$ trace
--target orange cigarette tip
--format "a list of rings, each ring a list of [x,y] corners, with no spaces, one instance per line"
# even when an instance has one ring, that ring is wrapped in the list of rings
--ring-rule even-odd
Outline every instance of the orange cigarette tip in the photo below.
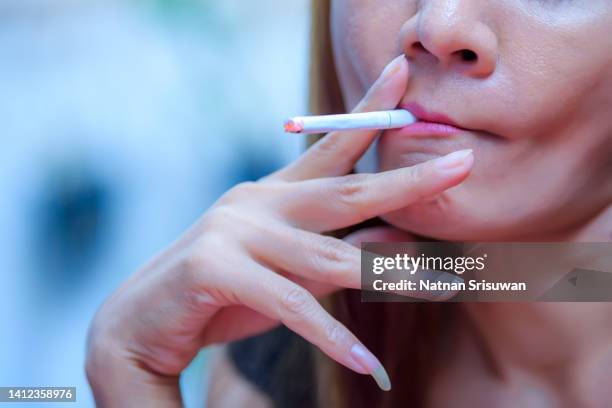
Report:
[[[304,130],[303,129],[303,125],[300,121],[292,119],[288,119],[284,124],[284,130],[285,132],[294,133],[299,133]]]

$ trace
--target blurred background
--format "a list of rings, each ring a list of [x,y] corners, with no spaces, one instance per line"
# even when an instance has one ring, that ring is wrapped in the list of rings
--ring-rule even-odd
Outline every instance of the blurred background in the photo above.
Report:
[[[84,372],[85,341],[88,325],[97,308],[116,287],[149,258],[175,239],[228,188],[239,182],[259,178],[296,157],[304,140],[282,134],[283,118],[306,111],[309,0],[90,0],[1,0],[0,5],[0,259],[0,322],[0,386],[77,386],[77,406],[94,406]],[[203,407],[210,350],[203,351],[180,378],[187,407]]]

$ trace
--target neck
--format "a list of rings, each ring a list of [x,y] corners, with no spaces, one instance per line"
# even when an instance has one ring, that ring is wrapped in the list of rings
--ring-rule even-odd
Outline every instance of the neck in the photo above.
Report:
[[[612,322],[610,318],[612,311],[612,304],[608,303],[543,303],[469,303],[464,305],[473,321],[476,331],[482,338],[494,359],[499,360],[500,366],[518,366],[534,371],[550,367],[565,367],[573,369],[577,361],[606,350],[612,343]]]
[[[530,303],[467,303],[463,305],[473,323],[474,332],[481,341],[486,357],[502,378],[509,379],[524,376],[547,383],[556,388],[561,394],[570,395],[572,400],[592,401],[593,395],[602,395],[611,391],[605,386],[606,380],[612,376],[612,303],[557,303],[534,302]],[[612,205],[569,236],[568,241],[607,242],[611,241]]]
[[[547,384],[565,398],[577,401],[591,400],[602,393],[601,386],[612,374],[612,304],[606,303],[468,303],[464,305],[473,323],[474,333],[481,342],[485,357],[499,375],[501,379],[507,383],[523,383],[527,378],[531,382]]]

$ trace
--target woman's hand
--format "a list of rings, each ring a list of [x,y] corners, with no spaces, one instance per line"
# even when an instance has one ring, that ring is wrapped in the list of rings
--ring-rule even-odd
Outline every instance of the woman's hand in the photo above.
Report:
[[[295,162],[258,182],[240,184],[221,197],[184,236],[131,277],[100,309],[91,326],[88,343],[87,374],[99,406],[180,406],[179,375],[203,346],[233,340],[260,332],[282,323],[317,346],[331,358],[359,373],[374,375],[382,388],[390,387],[383,367],[356,337],[321,307],[316,298],[338,289],[360,287],[360,251],[350,244],[319,233],[346,227],[434,196],[459,183],[468,175],[474,160],[470,151],[462,151],[412,167],[375,174],[347,175],[378,133],[370,130],[328,134]],[[355,110],[365,111],[395,108],[405,91],[408,79],[408,64],[402,56],[390,63]]]

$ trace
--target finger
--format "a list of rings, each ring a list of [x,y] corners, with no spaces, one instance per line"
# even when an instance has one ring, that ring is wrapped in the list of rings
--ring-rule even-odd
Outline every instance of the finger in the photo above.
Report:
[[[221,309],[211,318],[206,326],[201,339],[201,346],[204,347],[212,344],[223,343],[230,341],[236,341],[262,333],[279,325],[280,323],[278,319],[270,318],[254,310],[243,305],[232,305]]]
[[[257,311],[242,305],[233,305],[221,309],[208,321],[204,335],[201,339],[201,348],[213,344],[239,340],[246,337],[253,336],[278,326],[280,323],[279,319],[270,318]],[[307,290],[317,298],[323,297],[343,289],[339,287],[309,280],[295,276],[289,278],[295,283]]]
[[[335,288],[350,288],[354,289],[375,290],[369,285],[365,285],[370,275],[362,275],[362,252],[359,248],[335,237],[322,235],[281,225],[269,227],[266,240],[259,239],[247,244],[254,257],[274,270],[283,270],[289,279],[305,287],[316,296],[324,294]],[[400,291],[387,289],[383,291],[418,299],[437,300],[448,297],[447,292],[422,290]],[[444,272],[430,271],[423,270],[419,275],[397,276],[404,280],[411,280],[418,283],[418,280],[427,280],[443,282],[456,280],[446,278]],[[395,271],[391,271],[386,275],[391,276]],[[316,288],[315,283],[323,284]]]
[[[357,174],[340,177],[311,180],[288,184],[293,187],[284,200],[279,211],[286,220],[298,228],[316,232],[329,231],[357,224],[370,218],[396,210],[433,197],[464,180],[468,175],[473,165],[474,158],[471,150],[463,150],[410,167],[373,174]]]
[[[318,347],[331,358],[358,373],[372,375],[382,389],[386,390],[390,389],[390,382],[385,370],[376,357],[343,325],[331,316],[306,289],[252,261],[250,273],[234,285],[234,297],[243,304],[259,312],[272,319],[276,319],[301,336]]]
[[[316,143],[293,163],[268,177],[270,179],[278,179],[291,181],[342,175],[350,172],[357,160],[364,154],[379,132],[378,130],[356,130],[352,131],[331,132]],[[394,109],[398,104],[405,92],[408,81],[408,64],[404,55],[402,54],[389,63],[353,112],[361,112]]]
[[[309,280],[333,285],[338,287],[359,289],[361,285],[360,276],[360,250],[354,246],[337,238],[294,228],[285,224],[280,223],[269,228],[266,240],[254,240],[248,243],[249,248],[253,255],[274,269],[280,269],[289,273]]]

